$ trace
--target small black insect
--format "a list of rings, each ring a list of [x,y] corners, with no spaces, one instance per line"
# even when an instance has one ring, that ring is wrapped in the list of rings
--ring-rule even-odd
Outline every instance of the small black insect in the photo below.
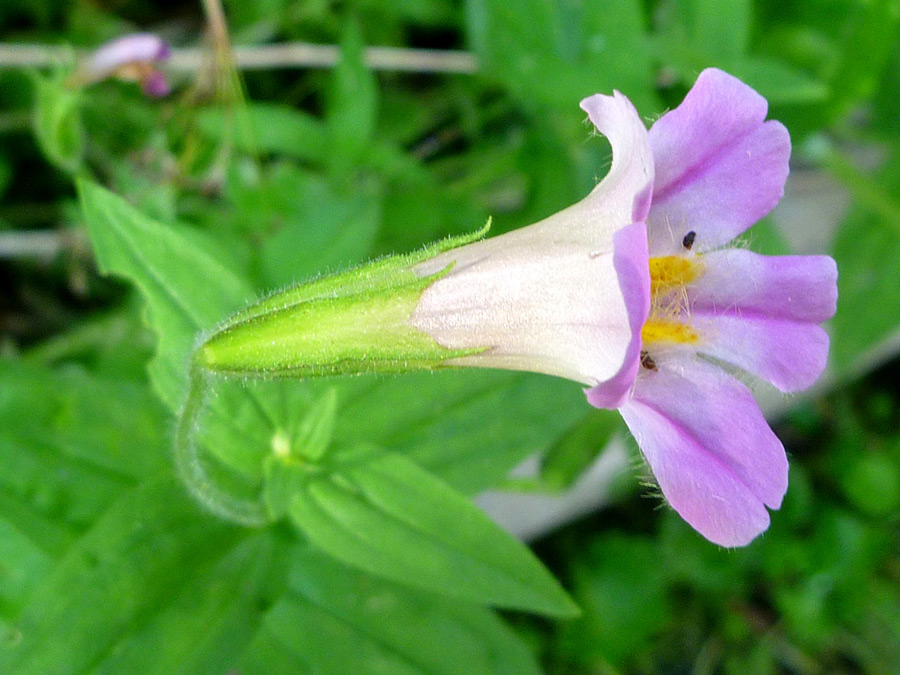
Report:
[[[642,350],[640,353],[640,360],[641,366],[646,369],[654,371],[658,371],[658,368],[655,362],[648,352]]]
[[[694,243],[696,236],[696,231],[689,231],[684,237],[682,242],[684,249],[690,250]]]

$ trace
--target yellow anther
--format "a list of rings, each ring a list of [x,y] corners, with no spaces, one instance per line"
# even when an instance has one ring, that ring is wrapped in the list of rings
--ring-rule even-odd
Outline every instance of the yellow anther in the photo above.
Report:
[[[651,295],[656,297],[669,291],[678,289],[692,282],[699,277],[702,271],[702,264],[695,258],[690,258],[683,256],[662,256],[660,257],[651,257],[649,261],[651,284]]]
[[[670,343],[691,344],[695,343],[699,341],[699,336],[696,331],[686,324],[678,321],[673,321],[654,319],[652,318],[645,322],[641,332],[642,342],[645,345],[652,343],[666,342]]]

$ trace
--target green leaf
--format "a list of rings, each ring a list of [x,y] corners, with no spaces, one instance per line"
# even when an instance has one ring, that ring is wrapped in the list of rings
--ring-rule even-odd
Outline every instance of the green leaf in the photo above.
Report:
[[[298,426],[294,435],[289,441],[290,445],[290,451],[294,452],[299,458],[314,461],[319,461],[324,457],[330,446],[334,432],[337,403],[336,389],[332,387],[327,389],[324,393],[312,406]]]
[[[186,236],[174,227],[153,221],[132,207],[122,198],[93,183],[83,180],[78,184],[83,212],[101,271],[126,277],[140,288],[148,304],[151,324],[159,338],[157,354],[149,368],[153,386],[171,410],[176,410],[182,405],[187,379],[187,364],[197,332],[212,327],[231,311],[246,303],[255,295],[248,285],[220,263],[194,239]]]
[[[96,377],[74,368],[47,368],[29,365],[22,361],[0,360],[0,416],[4,421],[1,433],[20,442],[42,444],[73,464],[81,464],[110,475],[140,480],[161,470],[166,464],[169,443],[166,412],[147,388],[129,381]]]
[[[408,456],[455,488],[471,495],[486,489],[505,477],[511,469],[531,455],[546,449],[582,417],[588,408],[580,388],[570,382],[544,376],[512,372],[468,370],[409,375],[382,380],[364,379],[343,382],[344,387],[356,390],[340,410],[334,443],[349,445],[371,442]]]
[[[153,337],[144,327],[141,315],[143,309],[141,300],[135,295],[131,300],[108,312],[99,312],[87,317],[65,330],[29,347],[22,355],[22,362],[42,366],[83,364],[95,376],[103,380],[129,381],[134,382],[145,377],[147,363],[152,357],[155,342]],[[152,395],[149,385],[142,388],[158,402],[158,397]]]
[[[726,65],[729,72],[754,88],[769,101],[770,105],[810,105],[824,102],[831,93],[827,85],[798,69],[778,61],[757,57],[745,57]]]
[[[871,97],[878,83],[882,71],[897,43],[897,32],[900,25],[900,2],[896,0],[870,0],[865,2],[849,4],[847,13],[841,15],[838,59],[829,65],[827,76],[833,95],[832,107],[837,115],[846,113],[850,108]]]
[[[259,252],[262,282],[264,286],[275,287],[298,282],[311,277],[362,262],[370,253],[382,219],[382,196],[379,190],[358,185],[351,191],[338,189],[318,178],[286,166],[276,168],[267,185],[259,186],[265,203],[260,210],[257,204],[252,218],[268,217],[275,226],[274,231],[263,243]]]
[[[370,149],[374,134],[377,111],[377,83],[373,74],[364,63],[364,47],[360,30],[356,21],[351,20],[346,24],[341,45],[341,57],[334,71],[328,92],[325,124],[328,137],[329,152],[326,159],[332,171],[340,175],[353,172],[361,159]]]
[[[316,162],[322,162],[327,154],[326,131],[323,123],[310,115],[283,104],[257,102],[246,104],[242,111],[242,124],[236,124],[233,110],[229,108],[209,108],[200,111],[195,119],[200,132],[216,143],[223,143],[230,140],[238,150],[253,155],[258,153],[279,155]]]
[[[7,523],[45,553],[54,557],[60,555],[69,545],[78,532],[91,525],[125,489],[150,475],[154,475],[166,465],[168,456],[167,420],[158,400],[144,387],[129,382],[91,377],[76,368],[52,369],[29,365],[21,361],[0,360],[0,419],[5,420],[0,433],[0,461],[5,469],[0,476],[0,511]]]
[[[101,665],[90,671],[94,675],[119,675],[123,673],[139,673],[143,675],[221,675],[229,670],[258,630],[265,613],[283,592],[284,562],[271,532],[250,536],[210,566],[193,564],[185,571],[186,582],[177,594],[132,633],[120,641]],[[152,653],[154,658],[148,660],[148,653]]]
[[[84,133],[79,109],[80,105],[81,91],[67,85],[62,73],[45,77],[36,73],[33,78],[35,85],[35,106],[34,131],[40,148],[51,163],[66,172],[75,173],[80,168],[84,152]]]
[[[896,43],[894,52],[883,71],[881,80],[874,93],[872,104],[872,117],[871,128],[879,131],[882,136],[895,141],[900,140],[900,133],[897,128],[896,121],[896,113],[900,108],[900,43]]]
[[[32,494],[18,495],[12,489],[0,489],[0,512],[4,521],[10,526],[23,535],[41,551],[53,557],[61,556],[77,537],[77,528],[70,524],[64,523],[43,513],[40,504],[33,503]]]
[[[585,615],[561,626],[561,648],[571,660],[588,668],[599,661],[618,665],[649,649],[653,635],[660,632],[671,619],[671,610],[667,601],[665,567],[660,564],[661,549],[658,543],[650,538],[612,533],[592,541],[588,550],[579,554],[572,563],[573,591],[585,610]]]
[[[0,461],[4,469],[0,478],[0,489],[49,519],[77,528],[82,528],[92,523],[132,482],[122,475],[109,472],[67,456],[62,447],[33,438],[22,440],[0,429]]]
[[[191,578],[207,569],[238,542],[240,533],[204,515],[170,479],[150,482],[124,495],[85,536],[72,547],[43,584],[35,591],[13,627],[15,639],[7,641],[0,650],[0,671],[12,675],[71,675],[89,672],[115,651],[116,647],[147,625],[153,615],[179,595]]]
[[[327,422],[310,416],[316,415],[314,410],[333,383],[329,381],[303,382],[289,380],[273,381],[249,381],[221,380],[214,382],[208,404],[199,419],[198,441],[227,466],[254,481],[261,478],[263,458],[273,454],[299,455],[304,449],[300,446],[303,426]]]
[[[894,459],[885,453],[869,453],[854,458],[846,473],[839,476],[840,485],[849,502],[863,513],[874,516],[890,516],[897,513],[900,508],[900,469]]]
[[[323,675],[345,675],[349,673],[378,673],[384,675],[456,675],[462,673],[484,675],[537,675],[540,671],[533,657],[512,631],[488,610],[464,603],[459,603],[378,579],[343,566],[308,547],[297,549],[288,596],[271,611],[260,634],[239,665],[240,672],[246,675],[314,672]]]
[[[562,490],[570,487],[578,478],[596,459],[615,433],[621,430],[622,424],[620,416],[610,411],[591,410],[584,415],[583,419],[574,425],[551,446],[543,457],[541,469],[541,484],[552,489]]]
[[[28,597],[52,569],[54,561],[53,557],[36,545],[33,540],[15,526],[7,521],[5,512],[0,518],[0,617],[10,619],[18,614]]]
[[[882,170],[876,180],[866,177],[837,155],[831,155],[830,166],[851,190],[858,203],[840,227],[832,250],[840,272],[838,277],[839,305],[833,322],[831,358],[837,370],[846,372],[862,364],[863,355],[897,331],[900,314],[900,296],[893,284],[884,281],[900,276],[900,205],[895,197],[900,189],[900,162],[895,158]]]
[[[746,51],[750,41],[753,0],[732,0],[724,3],[719,0],[678,0],[675,4],[675,13],[678,19],[679,27],[690,43],[690,49],[696,53],[719,59],[735,57]]]
[[[481,67],[487,75],[501,82],[530,106],[536,102],[569,110],[583,97],[599,92],[611,93],[614,88],[625,92],[640,111],[650,112],[658,107],[654,96],[650,52],[645,44],[643,3],[633,0],[599,3],[582,0],[560,3],[532,0],[510,3],[505,0],[468,0],[466,4],[468,33]]]
[[[406,458],[367,447],[333,456],[325,469],[311,469],[298,477],[298,491],[288,508],[291,520],[314,544],[341,561],[380,576],[461,599],[559,616],[573,616],[578,611],[552,576],[523,544],[505,533],[472,503]]]

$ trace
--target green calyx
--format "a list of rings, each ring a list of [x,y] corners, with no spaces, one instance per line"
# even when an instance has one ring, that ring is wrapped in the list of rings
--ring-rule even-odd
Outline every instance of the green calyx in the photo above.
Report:
[[[443,252],[482,238],[490,227],[490,222],[474,234],[446,239],[413,254],[387,257],[350,270],[304,283],[276,293],[234,314],[200,345],[194,355],[194,364],[211,372],[279,377],[305,377],[376,372],[386,373],[439,368],[449,359],[469,355],[481,350],[452,350],[441,346],[430,336],[412,327],[408,321],[425,289],[449,271],[449,267],[434,275],[422,277],[411,270],[414,266]]]

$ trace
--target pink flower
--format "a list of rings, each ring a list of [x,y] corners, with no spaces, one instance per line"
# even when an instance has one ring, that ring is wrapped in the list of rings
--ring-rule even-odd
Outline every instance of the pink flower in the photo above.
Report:
[[[742,370],[790,393],[811,386],[825,367],[829,339],[819,324],[834,315],[837,295],[835,262],[827,256],[763,256],[729,245],[780,201],[789,167],[790,138],[781,123],[765,120],[768,104],[753,89],[720,70],[704,70],[680,106],[660,118],[647,133],[632,105],[621,94],[592,96],[581,103],[598,130],[610,139],[614,160],[608,176],[581,202],[533,226],[446,252],[416,267],[423,276],[453,266],[425,291],[409,322],[447,348],[477,350],[471,355],[452,360],[457,364],[539,371],[588,383],[587,400],[597,407],[618,409],[637,440],[669,504],[704,537],[723,546],[744,546],[769,526],[768,508],[778,509],[787,488],[788,465],[783,446],[770,429],[749,389],[730,372]]]
[[[102,45],[82,64],[79,70],[80,78],[86,85],[112,77],[124,80],[140,82],[144,93],[153,97],[164,97],[171,91],[166,77],[155,65],[170,58],[170,50],[168,44],[156,35],[148,33],[137,33],[122,37]]]
[[[745,545],[769,526],[767,508],[778,509],[787,488],[788,466],[783,446],[767,424],[747,387],[716,363],[728,364],[771,383],[784,392],[795,392],[813,384],[825,367],[830,340],[819,324],[834,315],[837,297],[835,261],[826,256],[763,256],[728,245],[775,206],[782,195],[789,168],[790,138],[781,123],[766,120],[767,102],[752,89],[724,72],[712,69],[703,72],[681,105],[655,122],[648,135],[656,174],[647,221],[649,251],[632,254],[631,263],[649,268],[649,275],[632,294],[642,300],[631,308],[645,319],[630,354],[620,376],[587,391],[589,401],[597,406],[618,408],[641,448],[669,504],[707,539],[725,546]],[[605,104],[595,97],[582,103],[590,111]]]

